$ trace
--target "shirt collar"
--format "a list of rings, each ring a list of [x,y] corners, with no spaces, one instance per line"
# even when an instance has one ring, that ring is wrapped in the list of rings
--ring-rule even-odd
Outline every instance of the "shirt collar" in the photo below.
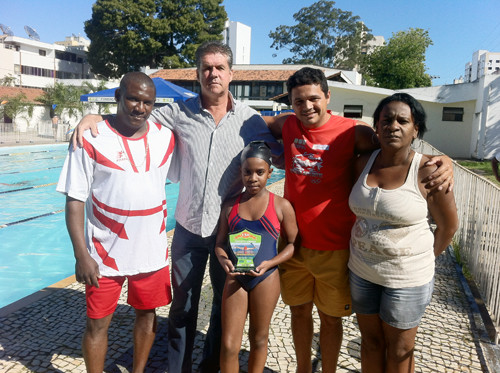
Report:
[[[233,94],[232,96],[231,92],[228,92],[229,96],[229,99],[231,103],[231,107],[229,110],[229,111],[234,113],[238,104],[238,101],[234,99]],[[201,94],[199,94],[196,98],[198,107],[199,107],[200,112],[204,110],[204,109],[202,106],[201,98]]]

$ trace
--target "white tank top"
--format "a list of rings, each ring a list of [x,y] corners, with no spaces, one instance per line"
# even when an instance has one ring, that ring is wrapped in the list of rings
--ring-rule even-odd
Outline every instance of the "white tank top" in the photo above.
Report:
[[[395,189],[387,190],[377,187],[369,187],[366,182],[367,176],[380,150],[373,152],[368,162],[352,190],[349,199],[349,206],[356,216],[356,221],[351,232],[349,269],[362,278],[371,282],[384,286],[394,288],[404,288],[424,285],[434,277],[435,260],[433,247],[434,241],[434,236],[429,223],[427,202],[420,192],[418,184],[418,171],[422,155],[415,152],[406,180],[403,185]]]

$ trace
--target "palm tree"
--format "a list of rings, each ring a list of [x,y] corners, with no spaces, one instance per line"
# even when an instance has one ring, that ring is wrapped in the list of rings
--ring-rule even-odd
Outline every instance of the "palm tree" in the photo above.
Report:
[[[35,99],[40,102],[50,110],[53,104],[57,105],[54,113],[60,117],[63,112],[66,112],[70,117],[75,116],[79,113],[83,115],[85,105],[80,100],[80,95],[87,93],[85,88],[70,85],[66,85],[57,82],[52,86],[48,86],[43,94]]]
[[[31,117],[33,113],[33,104],[27,101],[27,97],[24,93],[20,93],[15,96],[10,96],[0,97],[0,101],[3,105],[0,105],[0,115],[2,116],[6,115],[8,117],[12,119],[13,123],[15,123],[15,120],[18,115],[23,112],[27,112],[28,116]]]
[[[102,80],[99,80],[99,84],[95,85],[88,81],[84,81],[83,83],[84,87],[88,89],[89,91],[85,93],[92,93],[100,91],[108,88],[106,85],[106,81]],[[98,114],[106,114],[110,113],[110,105],[113,105],[111,104],[99,103],[98,106],[98,111],[97,109]]]

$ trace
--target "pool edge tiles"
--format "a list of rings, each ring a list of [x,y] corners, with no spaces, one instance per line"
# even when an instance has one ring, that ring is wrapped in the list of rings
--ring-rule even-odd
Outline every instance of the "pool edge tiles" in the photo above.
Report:
[[[19,310],[25,307],[29,306],[35,302],[48,296],[59,290],[61,290],[76,282],[76,278],[74,274],[64,279],[42,289],[24,297],[5,306],[0,308],[0,317],[6,317],[10,314]],[[169,241],[169,250],[171,246],[171,240],[173,235],[174,229],[167,232],[167,236]],[[170,258],[170,251],[169,256]]]
[[[74,274],[64,279],[20,299],[0,308],[0,317],[5,317],[12,313],[24,308],[41,299],[52,294],[56,291],[63,289],[77,281]],[[268,186],[268,190],[273,193],[282,196],[283,192],[284,178],[282,178],[269,185]],[[171,254],[170,251],[172,239],[174,233],[174,229],[172,229],[166,233],[169,241],[169,258]]]
[[[35,302],[53,293],[58,290],[62,289],[75,282],[75,275],[72,275],[64,279],[33,293],[22,298],[1,308],[0,309],[0,317],[5,317],[14,312],[20,309],[30,305]]]

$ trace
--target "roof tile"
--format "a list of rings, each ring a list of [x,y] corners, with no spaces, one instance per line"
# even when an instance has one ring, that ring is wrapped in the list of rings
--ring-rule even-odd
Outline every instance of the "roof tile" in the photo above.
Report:
[[[279,81],[286,82],[289,77],[296,71],[294,70],[233,70],[233,81]],[[196,71],[194,67],[189,69],[164,69],[150,75],[152,77],[160,77],[166,80],[173,81],[192,81],[196,80]]]
[[[10,97],[14,97],[23,92],[26,96],[28,101],[34,103],[39,103],[35,100],[45,92],[41,89],[35,88],[13,87],[5,86],[0,86],[0,96],[4,99]]]

